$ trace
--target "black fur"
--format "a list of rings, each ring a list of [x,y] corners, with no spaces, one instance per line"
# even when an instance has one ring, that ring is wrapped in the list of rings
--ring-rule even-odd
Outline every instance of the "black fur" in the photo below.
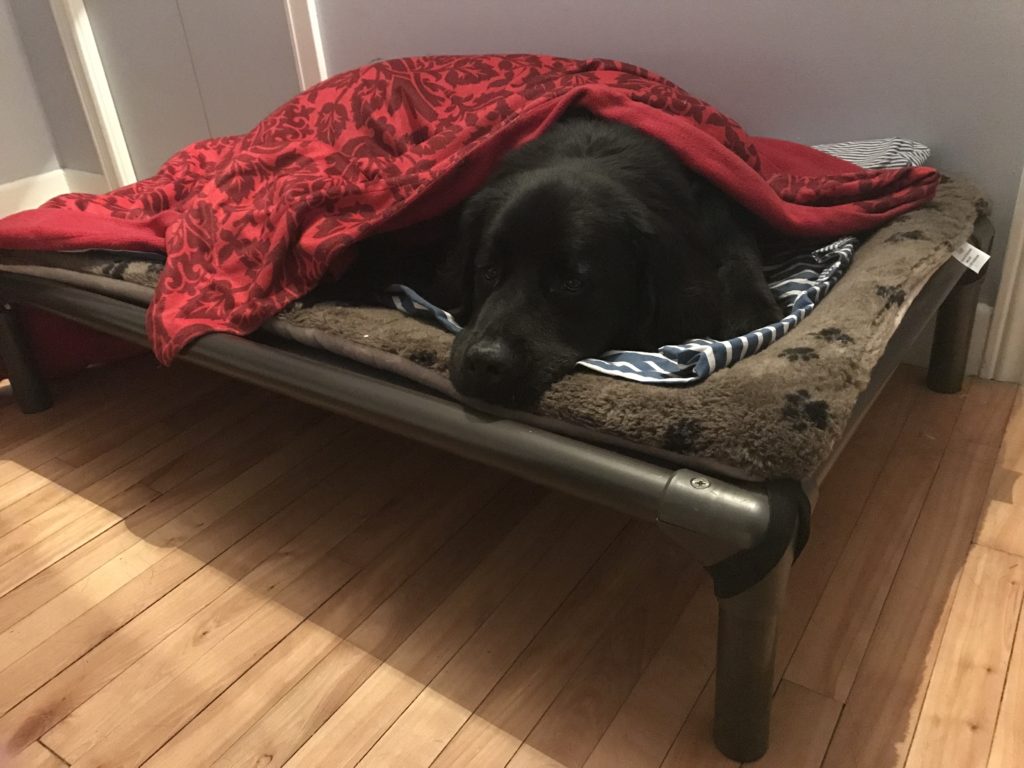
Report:
[[[779,319],[782,315],[762,275],[760,255],[747,213],[698,175],[688,171],[664,144],[630,127],[574,111],[539,138],[507,154],[486,184],[463,205],[454,249],[433,285],[422,289],[429,300],[455,307],[465,329],[455,338],[450,365],[453,385],[465,395],[515,407],[535,401],[549,385],[570,371],[577,360],[613,349],[648,349],[698,336],[727,338]],[[369,266],[375,258],[360,259]]]

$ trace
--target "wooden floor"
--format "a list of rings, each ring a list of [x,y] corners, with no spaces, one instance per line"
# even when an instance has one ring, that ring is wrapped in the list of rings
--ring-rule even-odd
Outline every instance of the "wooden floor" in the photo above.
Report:
[[[628,768],[729,765],[709,743],[716,606],[706,576],[651,527],[543,490],[491,470],[186,367],[165,372],[135,361],[62,383],[54,410],[25,418],[0,384],[0,743],[17,766],[464,766]],[[907,368],[891,383],[828,479],[814,518],[811,543],[794,569],[780,637],[773,746],[761,765],[788,768],[1024,766],[1024,630],[1021,613],[1024,531],[1024,410],[1017,387],[977,381],[958,397],[930,394]]]

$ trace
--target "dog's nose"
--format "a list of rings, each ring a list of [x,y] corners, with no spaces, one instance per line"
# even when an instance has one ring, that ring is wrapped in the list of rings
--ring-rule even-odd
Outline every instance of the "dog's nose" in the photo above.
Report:
[[[488,385],[498,385],[507,380],[513,369],[513,358],[512,351],[506,343],[500,340],[483,340],[475,344],[466,352],[464,364],[468,373],[481,384]]]

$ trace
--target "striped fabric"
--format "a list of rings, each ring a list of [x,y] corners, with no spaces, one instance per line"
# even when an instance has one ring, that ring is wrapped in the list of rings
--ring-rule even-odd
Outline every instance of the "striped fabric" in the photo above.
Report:
[[[923,165],[930,155],[930,147],[912,140],[892,137],[894,138],[816,145],[815,148],[819,150],[869,169],[888,169]]]
[[[769,285],[778,302],[788,312],[781,321],[732,339],[691,339],[664,346],[655,352],[612,350],[599,357],[581,360],[577,366],[608,375],[640,382],[671,385],[687,385],[699,383],[720,369],[728,367],[765,348],[787,333],[814,309],[850,266],[858,242],[857,238],[845,237],[813,251],[799,253],[765,270]],[[877,140],[817,145],[818,149],[867,168],[891,168],[922,165],[931,152],[925,145],[906,139],[890,138]],[[462,329],[449,313],[432,305],[408,287],[394,284],[388,290],[391,301],[401,312],[429,320],[456,334]]]

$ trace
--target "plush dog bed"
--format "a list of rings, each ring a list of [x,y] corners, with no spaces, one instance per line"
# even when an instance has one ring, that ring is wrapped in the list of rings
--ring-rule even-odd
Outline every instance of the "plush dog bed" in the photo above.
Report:
[[[553,431],[739,477],[758,479],[810,477],[824,462],[850,422],[854,406],[907,307],[929,279],[968,237],[987,203],[970,182],[946,180],[931,203],[882,227],[858,249],[848,273],[824,300],[820,309],[772,346],[696,386],[680,388],[643,385],[582,371],[558,381],[532,411],[511,413],[476,404],[477,408],[538,425]],[[448,379],[448,355],[453,336],[438,327],[385,307],[355,307],[297,302],[266,324],[263,330],[382,369],[459,399]],[[10,252],[0,256],[0,269],[49,277],[146,304],[163,266],[139,254]]]

